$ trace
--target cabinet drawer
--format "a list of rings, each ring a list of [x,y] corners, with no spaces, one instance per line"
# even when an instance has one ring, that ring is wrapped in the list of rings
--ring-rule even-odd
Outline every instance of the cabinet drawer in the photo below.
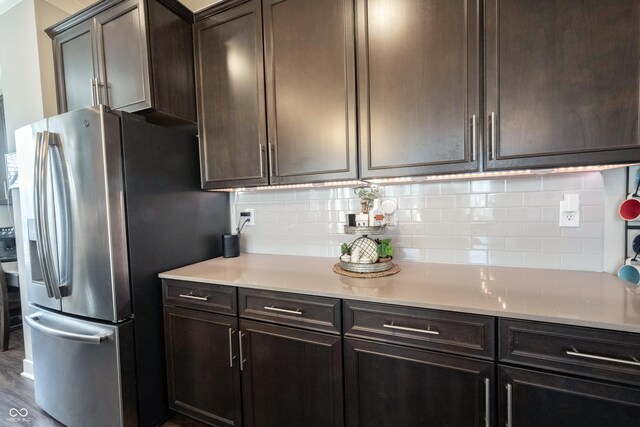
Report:
[[[239,289],[239,313],[240,317],[265,321],[337,334],[341,331],[340,299],[277,292],[248,289]]]
[[[640,385],[640,334],[535,322],[509,319],[500,319],[499,328],[500,332],[499,361],[542,368],[567,373],[577,373],[601,379],[605,379],[637,385]]]
[[[164,304],[191,308],[217,313],[234,315],[237,313],[236,292],[236,288],[229,286],[174,280],[163,279],[163,300]]]
[[[413,308],[353,301],[344,301],[344,328],[346,336],[358,337],[414,347],[441,351],[490,359],[494,356],[494,317],[425,309]]]

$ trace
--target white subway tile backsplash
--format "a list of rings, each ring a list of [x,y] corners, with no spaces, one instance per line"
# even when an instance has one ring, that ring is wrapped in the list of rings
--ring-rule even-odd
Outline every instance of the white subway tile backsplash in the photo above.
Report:
[[[427,224],[423,222],[417,223],[401,223],[398,225],[398,229],[401,234],[414,235],[422,235],[426,234],[426,228]]]
[[[497,194],[487,194],[487,206],[492,207],[523,207],[523,193],[499,193]]]
[[[387,229],[387,235],[396,249],[395,259],[424,262],[463,263],[602,271],[603,262],[604,235],[603,179],[599,172],[489,179],[476,181],[429,182],[381,187],[383,197],[397,202],[396,218],[398,225]],[[244,228],[240,248],[245,252],[338,257],[340,243],[353,241],[356,237],[343,234],[346,214],[360,211],[360,204],[352,188],[314,188],[276,191],[240,192],[235,194],[232,215],[246,208],[255,209],[257,226]],[[580,194],[581,224],[576,228],[562,228],[558,227],[559,203],[565,194]]]
[[[425,196],[425,206],[428,208],[455,208],[455,196],[451,195],[441,195],[439,196]]]
[[[602,238],[585,238],[581,239],[582,243],[582,253],[589,254],[603,255],[604,246],[604,243]]]
[[[472,249],[498,250],[505,250],[505,237],[494,237],[478,236],[474,236],[470,238],[471,244]]]
[[[410,190],[412,195],[437,195],[441,194],[441,183],[426,183],[424,184],[410,184]],[[388,187],[389,189],[392,187]],[[391,194],[386,194],[389,195]]]
[[[522,222],[543,221],[543,208],[539,207],[514,207],[510,208],[505,208],[505,222]]]
[[[482,250],[456,250],[455,257],[455,263],[474,264],[487,264],[487,252]]]
[[[601,255],[591,254],[561,254],[561,268],[568,270],[590,270],[601,271],[602,269],[603,259]]]
[[[484,194],[467,194],[465,195],[457,195],[455,199],[455,207],[487,207],[487,196]]]
[[[555,252],[562,253],[582,253],[582,239],[576,238],[545,238],[542,240],[543,244],[542,248],[543,252],[551,253]]]
[[[416,196],[412,196],[408,197],[398,197],[398,209],[409,209],[424,208],[424,198]]]
[[[457,251],[453,249],[428,249],[426,253],[426,261],[434,263],[456,263],[457,255]]]
[[[603,191],[599,190],[584,190],[576,193],[580,195],[580,203],[582,206],[591,205],[597,205],[599,206],[603,205],[604,195]]]
[[[565,191],[574,189],[578,190],[582,189],[582,176],[578,174],[564,175],[566,174],[559,174],[557,175],[547,175],[543,177],[543,190],[546,191],[557,190],[561,190]]]
[[[559,203],[563,198],[562,192],[558,191],[543,191],[541,192],[527,192],[523,193],[523,206],[528,206],[532,207],[537,206],[550,206],[559,207]]]
[[[426,231],[426,236],[448,236],[456,234],[456,222],[439,222],[437,223],[433,223],[427,224]]]
[[[510,266],[519,267],[523,266],[523,252],[498,251],[489,251],[489,259],[488,264],[493,265]]]
[[[504,192],[506,187],[505,179],[496,179],[492,180],[480,180],[471,182],[471,193],[489,193]]]
[[[557,253],[529,252],[523,252],[523,265],[529,267],[536,268],[559,269],[561,266],[561,254]]]
[[[514,177],[506,180],[506,192],[517,192],[538,191],[542,191],[542,177],[536,176],[529,177]]]
[[[581,221],[589,221],[602,222],[604,219],[604,206],[582,206],[582,214]]]
[[[516,252],[540,252],[543,250],[543,246],[542,239],[535,237],[506,237],[506,250]]]
[[[466,181],[454,181],[448,182],[441,183],[441,194],[468,194],[470,191],[470,182]]]
[[[604,186],[604,181],[602,173],[590,173],[586,174],[582,174],[582,181],[583,189],[602,189]]]
[[[562,236],[565,237],[592,238],[596,238],[603,237],[604,233],[604,226],[603,222],[581,222],[579,227],[573,228],[562,228]]]
[[[419,222],[423,221],[428,223],[439,222],[441,221],[441,210],[437,209],[416,209],[411,211],[411,217],[410,221]],[[453,220],[448,215],[447,220]],[[397,218],[400,220],[400,217]]]

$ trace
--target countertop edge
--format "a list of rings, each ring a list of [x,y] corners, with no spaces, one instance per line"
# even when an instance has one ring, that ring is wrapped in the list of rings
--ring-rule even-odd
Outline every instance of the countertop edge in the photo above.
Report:
[[[452,305],[432,304],[421,302],[356,295],[346,297],[340,294],[315,290],[307,290],[286,288],[268,285],[200,278],[176,275],[167,272],[158,274],[158,278],[192,282],[230,286],[238,288],[256,289],[272,291],[333,298],[345,300],[359,301],[418,308],[439,310],[498,317],[499,318],[537,321],[572,326],[593,328],[625,332],[640,333],[640,325],[630,325],[557,317],[551,318],[547,316],[523,313],[505,313],[497,311],[480,309],[466,306]]]

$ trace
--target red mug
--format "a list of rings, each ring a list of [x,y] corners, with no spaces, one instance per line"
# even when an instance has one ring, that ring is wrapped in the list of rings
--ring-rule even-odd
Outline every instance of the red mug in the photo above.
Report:
[[[620,217],[626,221],[634,221],[640,217],[640,199],[632,196],[623,201],[620,207],[619,211]]]

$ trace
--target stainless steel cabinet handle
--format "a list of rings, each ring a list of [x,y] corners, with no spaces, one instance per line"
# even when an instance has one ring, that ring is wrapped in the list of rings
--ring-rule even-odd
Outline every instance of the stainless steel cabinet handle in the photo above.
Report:
[[[262,144],[259,145],[259,150],[260,168],[260,177],[262,178],[264,177],[263,162],[263,154],[264,148]]]
[[[506,385],[507,395],[507,422],[506,427],[512,427],[512,387],[511,383]]]
[[[484,382],[485,388],[485,425],[486,427],[490,427],[490,380],[489,378],[485,378]]]
[[[278,312],[297,315],[302,315],[303,313],[301,309],[291,310],[278,308],[274,306],[265,306],[264,308],[265,310]]]
[[[640,362],[620,359],[603,356],[599,356],[586,353],[581,353],[574,349],[574,351],[566,351],[566,354],[570,356],[578,357],[597,360],[626,364],[636,366],[640,366]]]
[[[491,144],[491,154],[490,158],[493,160],[497,159],[496,152],[496,116],[495,112],[491,112],[490,117],[490,122],[491,138],[490,136]]]
[[[270,176],[273,177],[275,176],[275,171],[276,155],[275,146],[271,143],[269,143],[270,159]]]
[[[471,157],[472,161],[476,161],[477,141],[477,132],[476,115],[474,114],[471,118],[471,132],[472,146],[472,150]]]
[[[240,367],[240,371],[243,371],[244,365],[245,360],[243,356],[243,342],[242,340],[245,335],[243,332],[240,332],[239,335],[239,345]]]
[[[99,344],[107,339],[113,334],[109,333],[100,333],[93,335],[88,335],[65,331],[46,326],[38,321],[41,316],[40,312],[24,317],[27,324],[32,328],[42,333],[53,337],[91,344]]]
[[[103,104],[105,104],[102,99],[102,89],[106,86],[102,83],[100,83],[98,79],[95,79],[96,90],[97,96],[97,103],[98,105]]]
[[[228,330],[229,346],[229,364],[232,369],[233,366],[233,359],[232,340],[232,336],[233,332],[232,328],[229,328]]]
[[[92,106],[96,106],[98,102],[97,101],[96,83],[96,79],[95,78],[91,78],[90,80],[92,99]]]
[[[428,334],[439,335],[439,332],[428,329],[427,330],[408,327],[398,326],[393,324],[393,322],[390,324],[383,324],[383,328],[393,329],[411,332],[425,333]]]
[[[201,297],[199,296],[192,295],[191,291],[189,294],[179,294],[179,297],[184,298],[197,300],[202,301],[208,301],[208,296]]]

